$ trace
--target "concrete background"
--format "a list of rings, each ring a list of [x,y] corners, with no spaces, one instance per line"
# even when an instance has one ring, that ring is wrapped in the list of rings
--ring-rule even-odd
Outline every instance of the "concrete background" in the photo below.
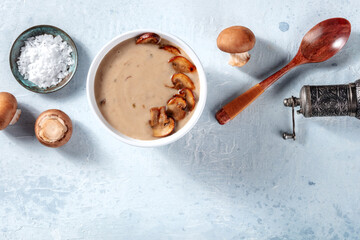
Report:
[[[207,0],[187,1],[144,0],[140,1],[92,0],[23,1],[1,0],[0,5],[0,90],[14,93],[24,113],[19,122],[0,133],[0,239],[270,239],[358,239],[360,234],[360,170],[359,143],[360,121],[351,117],[306,119],[297,115],[298,141],[284,141],[280,135],[283,130],[291,130],[290,109],[283,107],[281,100],[292,95],[297,95],[304,84],[332,84],[353,82],[360,77],[360,1],[323,0],[253,1]],[[90,111],[85,94],[86,75],[92,59],[104,44],[117,35],[138,28],[154,28],[174,34],[184,40],[195,50],[203,64],[208,78],[208,101],[202,117],[193,130],[180,140],[168,146],[152,149],[135,148],[117,141],[104,131]],[[70,34],[76,42],[80,56],[79,69],[71,83],[63,89],[53,94],[41,95],[27,91],[16,82],[10,71],[8,59],[11,44],[23,30],[37,24],[50,24],[61,28]],[[338,16],[347,18],[352,24],[352,34],[344,50],[327,62],[300,67],[285,76],[232,122],[225,126],[218,125],[213,114],[227,101],[257,83],[282,66],[294,56],[304,34],[319,21]],[[43,146],[34,138],[33,127],[37,115],[49,108],[62,108],[74,121],[74,133],[70,143],[59,149],[50,149]],[[222,29],[232,25],[243,25],[252,29],[258,39],[250,62],[240,70],[227,65],[228,56],[216,48],[216,37]]]

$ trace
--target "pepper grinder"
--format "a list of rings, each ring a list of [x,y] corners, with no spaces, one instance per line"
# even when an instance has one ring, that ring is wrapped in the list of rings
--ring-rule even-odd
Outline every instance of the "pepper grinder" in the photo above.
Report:
[[[292,117],[293,133],[283,133],[283,139],[291,139],[295,140],[296,136],[295,131],[295,119],[294,115],[295,107],[300,106],[300,110],[296,110],[298,114],[303,114],[307,118],[313,117],[334,116],[352,116],[360,119],[360,80],[358,80],[353,83],[340,85],[334,85],[314,86],[306,85],[301,88],[299,98],[294,97],[286,98],[283,102],[286,107],[292,107]]]

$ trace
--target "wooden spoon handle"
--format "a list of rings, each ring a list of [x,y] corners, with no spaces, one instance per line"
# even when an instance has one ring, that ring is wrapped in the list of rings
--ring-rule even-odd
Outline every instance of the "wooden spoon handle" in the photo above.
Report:
[[[222,125],[233,119],[236,116],[243,110],[259,96],[264,92],[264,90],[260,85],[260,83],[254,86],[227,104],[221,109],[216,113],[216,118],[221,125]]]
[[[234,118],[250,104],[266,90],[270,86],[287,72],[296,66],[303,63],[294,58],[291,62],[277,72],[261,82],[257,84],[227,104],[221,109],[217,112],[215,116],[219,123],[222,125],[226,123]]]

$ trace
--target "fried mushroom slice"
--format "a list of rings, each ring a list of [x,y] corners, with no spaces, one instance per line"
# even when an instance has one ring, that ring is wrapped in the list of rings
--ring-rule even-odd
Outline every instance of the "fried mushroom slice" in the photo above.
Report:
[[[172,65],[175,71],[178,72],[184,72],[186,73],[193,72],[196,70],[196,66],[187,59],[185,57],[181,56],[175,56],[169,60],[169,63],[172,63]]]
[[[152,33],[148,32],[150,33],[145,33],[141,35],[136,38],[136,44],[146,44],[148,43],[153,44],[159,44],[161,40],[161,37],[158,35],[154,33]]]
[[[159,48],[167,51],[175,55],[179,55],[181,54],[180,50],[176,47],[171,45],[161,45]]]
[[[160,108],[154,107],[150,109],[150,118],[149,123],[151,127],[156,127],[154,126],[158,125],[159,121]]]
[[[178,96],[174,96],[167,102],[166,109],[166,113],[170,116],[174,118],[174,120],[178,121],[186,117],[186,108],[187,107],[186,102],[182,97]]]
[[[186,75],[182,73],[176,73],[172,76],[171,80],[173,84],[175,89],[179,90],[183,88],[188,88],[192,90],[195,89],[195,86],[192,80]]]
[[[193,92],[188,88],[184,88],[179,91],[178,96],[180,96],[184,98],[186,102],[187,109],[188,111],[192,111],[194,109],[196,102]]]
[[[155,107],[150,109],[150,118],[149,123],[152,128],[154,137],[164,137],[170,135],[174,130],[175,126],[175,122],[173,118],[167,116],[166,113],[165,108],[164,106],[159,108]]]

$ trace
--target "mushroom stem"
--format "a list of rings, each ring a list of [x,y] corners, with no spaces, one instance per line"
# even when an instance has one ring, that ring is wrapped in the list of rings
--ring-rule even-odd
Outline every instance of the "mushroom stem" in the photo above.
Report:
[[[49,116],[45,116],[39,123],[40,130],[39,132],[39,136],[45,141],[51,143],[53,143],[62,139],[65,135],[68,129],[67,128],[63,120],[57,116],[51,115]]]
[[[56,148],[61,146],[65,144],[70,140],[73,130],[72,124],[71,120],[68,115],[60,110],[56,109],[50,109],[40,114],[35,123],[35,134],[40,143],[48,147],[52,147]]]
[[[17,109],[12,119],[9,124],[9,125],[13,125],[14,124],[19,120],[21,113],[21,109]]]
[[[233,66],[240,67],[244,66],[249,60],[251,55],[247,52],[243,52],[245,53],[231,53],[230,56],[229,64]]]

